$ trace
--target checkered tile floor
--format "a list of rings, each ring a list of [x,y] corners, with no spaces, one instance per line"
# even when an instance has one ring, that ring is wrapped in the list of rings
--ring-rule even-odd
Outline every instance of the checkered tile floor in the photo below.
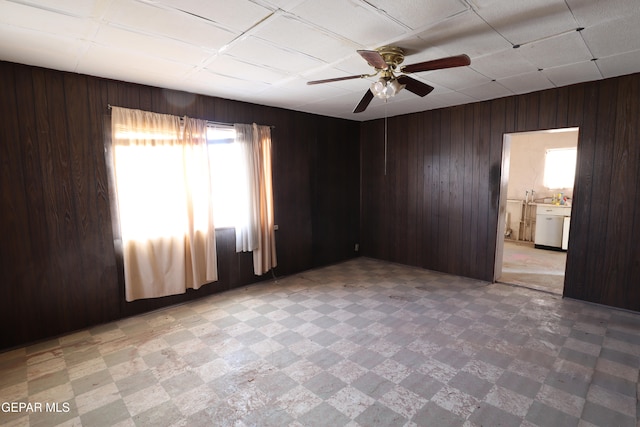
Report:
[[[518,287],[483,282],[362,258],[344,263],[208,297],[195,302],[107,324],[34,345],[0,354],[0,424],[4,426],[24,425],[213,426],[566,426],[637,426],[640,344],[640,315],[592,305]]]

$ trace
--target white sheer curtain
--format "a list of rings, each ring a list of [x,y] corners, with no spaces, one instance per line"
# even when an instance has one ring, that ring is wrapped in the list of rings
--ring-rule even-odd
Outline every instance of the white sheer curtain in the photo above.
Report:
[[[244,204],[249,207],[245,211],[246,215],[236,227],[236,252],[242,252],[253,251],[254,274],[261,275],[277,266],[274,225],[271,156],[271,129],[267,126],[236,124],[236,143],[240,145],[245,168],[244,173],[247,183],[247,199]]]
[[[206,121],[186,118],[182,129],[179,117],[116,107],[112,107],[112,158],[123,250],[126,299],[130,301],[184,293],[188,287],[197,289],[204,284],[217,280],[217,266],[206,138]]]

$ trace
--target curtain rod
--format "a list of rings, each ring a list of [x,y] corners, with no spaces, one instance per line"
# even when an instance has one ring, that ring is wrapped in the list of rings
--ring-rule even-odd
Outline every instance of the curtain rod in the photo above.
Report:
[[[204,120],[208,123],[207,124],[215,125],[228,126],[232,126],[235,124],[233,123],[228,123],[215,121],[209,120]],[[110,110],[112,109],[112,105],[111,104],[107,104],[108,109]],[[275,125],[265,125],[268,126],[272,129],[275,129]],[[183,120],[181,116],[180,120]]]

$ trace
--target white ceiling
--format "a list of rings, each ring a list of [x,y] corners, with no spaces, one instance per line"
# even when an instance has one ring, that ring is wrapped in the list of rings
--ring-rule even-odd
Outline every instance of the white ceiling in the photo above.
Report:
[[[360,121],[497,98],[583,82],[640,72],[640,0],[241,0],[0,0],[0,60],[27,64],[278,107]],[[384,45],[396,45],[408,51],[403,65],[465,53],[471,57],[471,66],[411,74],[436,89],[423,99],[404,89],[387,103],[375,98],[364,113],[351,113],[371,82],[359,79],[309,86],[306,81],[369,73],[372,69],[355,51]]]

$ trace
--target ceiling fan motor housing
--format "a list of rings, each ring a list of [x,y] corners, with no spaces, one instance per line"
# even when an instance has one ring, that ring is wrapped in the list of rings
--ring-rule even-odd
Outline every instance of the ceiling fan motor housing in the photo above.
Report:
[[[386,64],[392,69],[396,69],[398,65],[402,63],[404,59],[404,52],[401,48],[393,46],[383,46],[376,49],[380,54],[383,58]]]

